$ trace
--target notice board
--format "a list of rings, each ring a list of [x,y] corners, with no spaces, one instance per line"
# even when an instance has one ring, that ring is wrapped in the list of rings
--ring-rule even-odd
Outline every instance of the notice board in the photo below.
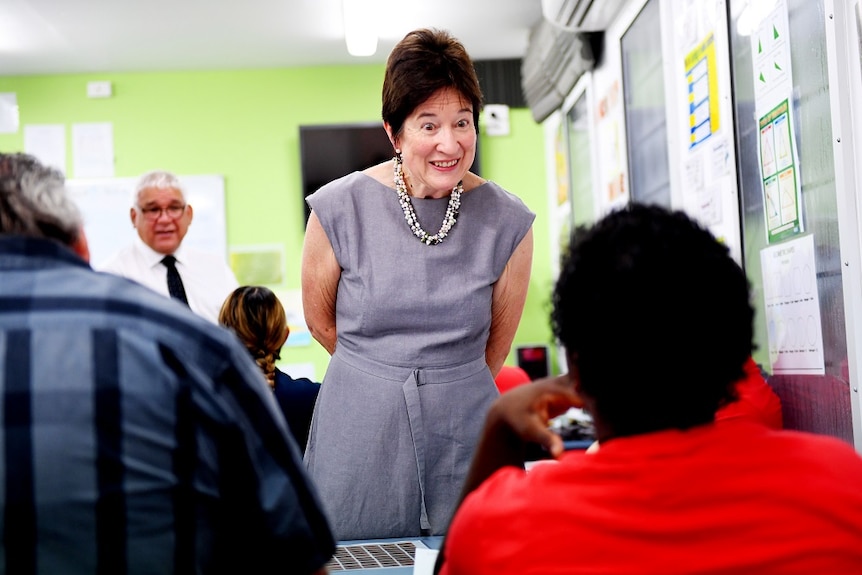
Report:
[[[97,269],[112,255],[132,242],[137,234],[130,220],[130,209],[133,204],[135,187],[138,177],[125,178],[93,179],[69,179],[65,185],[83,214],[85,233],[88,239],[92,266]],[[193,221],[182,244],[222,255],[227,260],[226,220],[223,175],[191,175],[178,176],[183,186],[187,203],[193,207]]]

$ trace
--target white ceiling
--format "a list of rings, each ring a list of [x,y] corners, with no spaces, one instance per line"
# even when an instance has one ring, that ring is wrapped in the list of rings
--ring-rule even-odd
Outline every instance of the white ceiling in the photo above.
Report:
[[[462,41],[474,60],[521,58],[526,50],[530,28],[541,19],[541,0],[374,0],[380,4],[378,52],[372,57],[354,58],[347,54],[343,37],[341,0],[0,0],[0,75],[19,75],[100,72],[290,67],[384,62],[394,44],[415,27],[445,28]]]

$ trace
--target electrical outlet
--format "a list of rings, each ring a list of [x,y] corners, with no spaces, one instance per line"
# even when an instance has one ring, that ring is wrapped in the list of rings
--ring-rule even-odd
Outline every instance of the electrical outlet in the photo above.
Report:
[[[486,135],[491,136],[504,136],[509,135],[510,131],[509,116],[509,106],[500,104],[486,104],[483,111],[484,116],[483,121]]]
[[[112,86],[110,81],[95,81],[87,83],[87,96],[90,98],[109,98],[112,94]]]

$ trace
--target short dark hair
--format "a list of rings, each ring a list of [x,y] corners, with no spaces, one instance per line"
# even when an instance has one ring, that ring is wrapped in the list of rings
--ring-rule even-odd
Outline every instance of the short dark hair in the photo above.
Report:
[[[472,105],[475,130],[479,132],[479,117],[483,102],[482,92],[472,61],[462,43],[447,32],[434,29],[418,29],[407,34],[394,48],[388,57],[382,91],[382,119],[390,125],[393,135],[399,135],[406,119],[415,109],[440,89],[453,88]]]
[[[674,428],[684,429],[713,420],[716,409],[735,398],[734,383],[743,376],[743,363],[752,355],[753,317],[748,281],[742,268],[730,257],[728,248],[684,213],[654,206],[634,205],[607,215],[589,229],[580,228],[575,231],[553,294],[552,326],[580,379],[581,390],[594,401],[594,409],[617,436]]]
[[[83,227],[83,223],[80,212],[65,189],[65,177],[57,170],[43,165],[33,156],[20,153],[0,154],[0,234],[18,235],[54,239],[70,247],[77,240]]]

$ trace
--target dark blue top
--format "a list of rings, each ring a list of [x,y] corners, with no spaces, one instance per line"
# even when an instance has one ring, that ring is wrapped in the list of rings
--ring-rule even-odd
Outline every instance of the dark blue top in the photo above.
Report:
[[[95,272],[72,252],[54,241],[0,235],[0,471],[3,544],[0,548],[0,572],[85,574],[106,573],[311,573],[321,568],[333,553],[335,544],[314,487],[308,481],[298,450],[276,406],[262,372],[233,333],[193,314],[187,307],[119,276]]]
[[[276,399],[287,421],[288,425],[302,452],[304,453],[307,441],[316,399],[321,386],[307,378],[294,379],[277,368],[275,369],[274,392]]]

